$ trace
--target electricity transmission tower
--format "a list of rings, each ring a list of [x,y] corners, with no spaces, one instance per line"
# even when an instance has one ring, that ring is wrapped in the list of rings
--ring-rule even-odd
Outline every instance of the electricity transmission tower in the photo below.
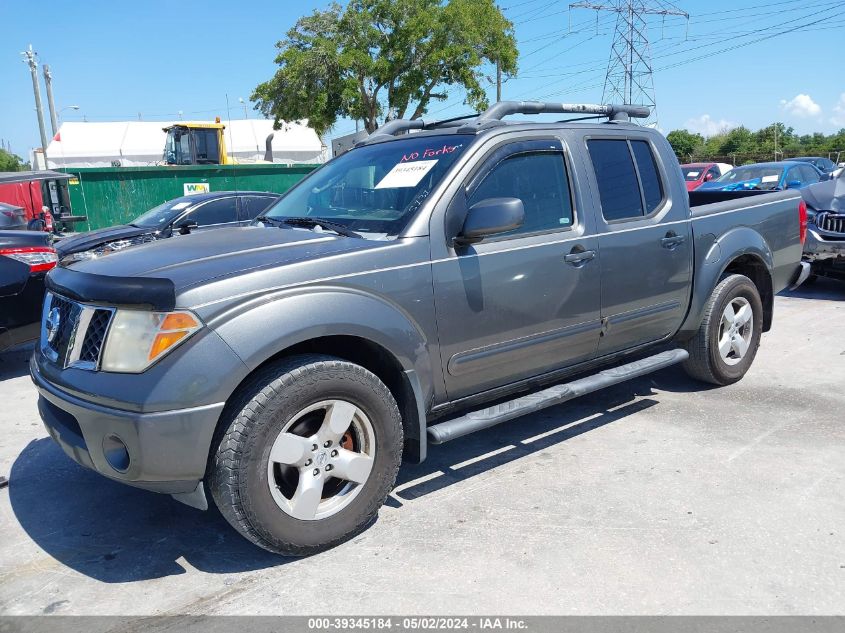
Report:
[[[656,105],[650,47],[647,30],[647,16],[681,16],[688,20],[690,15],[661,0],[616,0],[611,3],[599,4],[585,0],[568,5],[570,9],[579,8],[616,13],[615,31],[603,89],[602,102],[644,105],[650,108],[652,115],[641,123],[648,126],[657,126]]]

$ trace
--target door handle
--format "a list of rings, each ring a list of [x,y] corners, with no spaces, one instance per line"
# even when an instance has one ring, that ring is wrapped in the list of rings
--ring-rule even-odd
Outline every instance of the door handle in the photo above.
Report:
[[[575,266],[581,265],[593,259],[596,255],[596,251],[592,250],[577,250],[573,249],[573,251],[564,256],[564,261]]]
[[[685,241],[685,237],[677,234],[670,230],[661,240],[662,247],[673,250]]]

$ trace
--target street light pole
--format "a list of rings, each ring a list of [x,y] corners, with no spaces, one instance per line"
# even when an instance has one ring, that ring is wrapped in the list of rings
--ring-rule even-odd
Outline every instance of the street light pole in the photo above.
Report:
[[[37,73],[37,66],[36,53],[33,51],[31,43],[27,50],[21,53],[24,58],[24,62],[28,64],[31,72],[35,102],[35,107],[37,114],[45,168],[47,168],[47,143],[48,145],[43,115],[43,111]]]
[[[59,126],[60,124],[61,126],[61,113],[69,109],[77,111],[81,108],[77,105],[70,105],[62,108],[57,112]]]

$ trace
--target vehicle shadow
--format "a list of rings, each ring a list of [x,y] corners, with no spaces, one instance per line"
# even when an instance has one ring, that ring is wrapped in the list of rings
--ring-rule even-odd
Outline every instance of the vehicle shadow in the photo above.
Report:
[[[0,354],[0,381],[22,377],[29,373],[29,360],[32,355],[34,349],[32,343],[28,345],[4,352]]]
[[[653,397],[655,388],[665,391],[682,392],[708,389],[707,385],[691,380],[675,367],[617,385],[462,438],[443,445],[428,447],[428,459],[421,465],[404,465],[388,504],[395,506],[445,488],[492,469],[546,449],[552,446],[618,421],[659,404]]]
[[[271,554],[252,545],[233,530],[216,510],[202,512],[183,505],[166,496],[140,490],[109,480],[72,462],[48,437],[32,441],[20,454],[12,466],[8,491],[14,515],[29,537],[45,552],[72,569],[105,583],[133,582],[187,573],[186,566],[211,574],[237,573],[286,564],[294,559]],[[701,384],[679,377],[675,367],[491,428],[441,446],[430,446],[428,460],[420,465],[404,465],[387,505],[400,508],[402,501],[410,501],[606,425],[658,404],[652,388],[670,391],[700,389]]]
[[[294,560],[269,553],[252,545],[233,530],[215,509],[204,512],[186,506],[166,496],[130,487],[107,479],[72,462],[50,438],[30,441],[12,465],[8,490],[14,515],[27,534],[40,548],[63,564],[85,575],[107,583],[133,582],[187,573],[185,564],[201,571],[221,574],[243,572],[280,565]]]
[[[823,299],[837,301],[845,301],[845,282],[827,278],[819,277],[815,282],[803,284],[793,291],[785,290],[778,294],[782,296],[804,299]]]

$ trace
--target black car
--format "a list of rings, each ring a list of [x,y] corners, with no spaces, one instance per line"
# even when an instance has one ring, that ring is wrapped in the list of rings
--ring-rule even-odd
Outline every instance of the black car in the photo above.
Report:
[[[45,290],[44,281],[47,272],[57,264],[57,254],[51,244],[52,236],[46,232],[24,231],[0,231],[0,351],[38,338],[40,330],[41,309]]]
[[[827,158],[821,157],[796,157],[787,159],[785,160],[809,163],[813,165],[822,172],[826,174],[835,170],[837,166],[834,162]]]
[[[276,193],[248,191],[225,191],[190,195],[173,199],[146,212],[130,223],[92,231],[61,240],[56,245],[61,265],[68,265],[78,261],[95,258],[133,246],[191,232],[247,224],[282,196]]]

